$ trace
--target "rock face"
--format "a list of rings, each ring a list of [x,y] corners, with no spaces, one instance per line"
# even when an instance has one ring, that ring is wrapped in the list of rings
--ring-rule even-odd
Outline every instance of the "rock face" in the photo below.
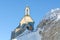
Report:
[[[42,37],[41,40],[60,40],[60,9],[58,7],[57,9],[53,9],[49,12],[48,13],[42,20],[39,24],[38,27],[38,28],[42,29],[40,31],[42,32],[40,33]]]

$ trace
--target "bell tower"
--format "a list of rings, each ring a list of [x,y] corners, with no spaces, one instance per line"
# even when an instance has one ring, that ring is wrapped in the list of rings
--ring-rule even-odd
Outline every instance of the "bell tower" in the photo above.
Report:
[[[27,6],[25,9],[25,15],[24,16],[19,23],[18,27],[16,27],[16,29],[12,31],[11,38],[11,40],[18,40],[19,39],[20,40],[20,37],[25,35],[25,34],[29,32],[33,32],[34,28],[34,22],[32,18],[30,16],[30,8]],[[24,38],[24,40],[25,40],[25,39]]]
[[[21,26],[26,25],[27,25],[27,28],[31,30],[33,29],[34,22],[32,18],[30,16],[30,8],[27,6],[25,9],[25,14],[23,18],[20,22],[20,24]]]

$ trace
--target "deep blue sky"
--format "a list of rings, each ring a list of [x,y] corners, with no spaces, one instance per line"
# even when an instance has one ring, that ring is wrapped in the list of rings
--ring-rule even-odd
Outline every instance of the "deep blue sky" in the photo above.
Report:
[[[34,19],[35,23],[35,28],[39,22],[46,13],[50,10],[56,8],[60,8],[60,0],[0,0],[0,40],[10,40],[11,32],[13,30],[18,26],[20,21],[24,15],[25,10],[24,12],[24,10],[27,5],[29,6],[31,11],[30,12],[31,17]]]

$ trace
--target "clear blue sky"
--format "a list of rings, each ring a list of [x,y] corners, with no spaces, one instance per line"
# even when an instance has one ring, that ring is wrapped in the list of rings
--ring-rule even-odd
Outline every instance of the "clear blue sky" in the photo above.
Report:
[[[34,20],[36,25],[35,24],[35,28],[39,22],[46,13],[50,10],[56,8],[60,8],[60,0],[0,0],[0,40],[10,40],[11,35],[11,31],[15,29],[19,24],[20,21],[24,15],[25,10],[24,12],[24,10],[27,4],[29,6],[31,11],[30,12],[31,16]]]

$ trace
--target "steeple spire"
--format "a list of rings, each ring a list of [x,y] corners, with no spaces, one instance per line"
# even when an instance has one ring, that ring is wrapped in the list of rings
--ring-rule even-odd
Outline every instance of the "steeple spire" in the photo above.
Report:
[[[25,15],[30,15],[30,8],[27,6],[25,10]]]

